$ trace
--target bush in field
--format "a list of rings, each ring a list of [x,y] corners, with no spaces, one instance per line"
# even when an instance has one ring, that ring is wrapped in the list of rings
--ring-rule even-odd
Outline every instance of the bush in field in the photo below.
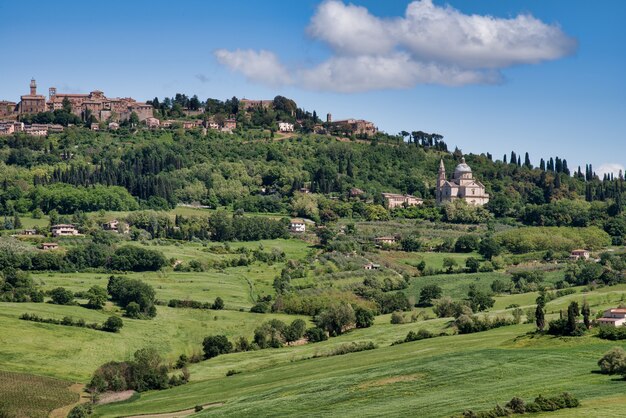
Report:
[[[224,302],[222,298],[221,297],[217,297],[211,307],[211,309],[216,310],[220,310],[224,309]]]
[[[467,301],[455,301],[446,296],[439,299],[433,300],[433,310],[436,315],[441,318],[450,317],[457,317],[463,314],[470,315],[474,312]]]
[[[214,336],[209,336],[205,337],[203,341],[203,345],[204,357],[208,359],[218,356],[220,354],[224,354],[228,353],[232,351],[233,347],[232,343],[228,340],[226,336],[222,335],[216,335]]]
[[[88,300],[87,307],[91,309],[98,309],[102,308],[105,304],[108,298],[107,290],[99,286],[92,286],[86,293],[85,295]]]
[[[478,236],[474,235],[461,235],[456,241],[454,249],[456,253],[469,253],[478,250],[480,240],[479,240]]]
[[[133,279],[125,277],[111,276],[108,281],[107,290],[110,295],[112,300],[126,309],[127,316],[135,318],[142,316],[152,317],[156,316],[155,297],[155,291],[151,286],[137,279]]]
[[[355,323],[357,328],[367,328],[373,325],[374,321],[374,314],[371,310],[361,307],[357,307],[355,310]]]
[[[306,331],[304,335],[308,342],[312,343],[324,341],[328,339],[328,336],[324,330],[320,328],[316,327],[312,328],[310,328]]]
[[[277,319],[273,319],[256,328],[254,332],[254,341],[258,346],[260,348],[280,348],[286,341],[286,334],[288,327],[285,323]],[[296,325],[298,328],[300,325]]]
[[[494,306],[495,300],[490,295],[482,291],[478,290],[474,284],[470,284],[468,294],[468,299],[470,306],[474,312],[484,311]]]
[[[111,316],[102,324],[102,329],[109,332],[119,332],[119,330],[123,327],[123,323],[122,319],[116,316]]]
[[[119,391],[130,389],[140,392],[151,390],[157,390],[169,388],[168,367],[162,364],[162,359],[155,349],[151,348],[139,349],[134,353],[133,360],[124,362],[112,362],[106,363],[97,369],[87,387],[90,392]]]
[[[314,320],[317,326],[328,331],[331,336],[336,336],[341,334],[345,329],[354,325],[356,321],[355,312],[351,305],[345,303],[341,303],[329,307],[320,313]]]
[[[72,292],[62,287],[58,287],[50,291],[50,296],[52,300],[52,303],[60,305],[69,305],[73,304],[74,296]]]
[[[626,379],[626,352],[623,348],[619,347],[615,347],[604,354],[602,358],[598,362],[598,364],[602,373],[611,375],[618,374],[624,375]]]
[[[619,327],[601,326],[597,337],[604,339],[609,340],[626,340],[626,327]]]
[[[403,314],[401,312],[395,311],[397,312],[393,312],[391,316],[391,324],[401,324],[405,323],[405,319]]]
[[[433,300],[438,299],[442,296],[442,291],[441,287],[435,284],[431,284],[425,286],[421,289],[419,299],[419,303],[418,301],[419,306],[428,306],[432,305]]]
[[[296,319],[288,326],[287,326],[283,332],[284,339],[288,343],[294,342],[301,339],[304,335],[306,328],[306,322],[301,319]]]
[[[67,418],[87,418],[91,416],[93,412],[93,407],[89,404],[81,404],[83,405],[78,405],[73,408],[72,409],[67,416]],[[2,417],[1,413],[0,417]]]

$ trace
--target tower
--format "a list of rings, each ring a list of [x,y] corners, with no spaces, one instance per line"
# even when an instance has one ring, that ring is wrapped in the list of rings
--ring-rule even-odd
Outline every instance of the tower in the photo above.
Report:
[[[329,113],[328,112],[327,117],[326,119],[327,123],[331,123],[332,121],[332,115],[333,114]]]
[[[37,93],[36,94],[36,89],[37,87],[36,82],[34,78],[32,78],[30,84],[30,94],[31,96],[35,96]]]
[[[49,90],[49,98],[51,99],[55,97],[57,91],[55,87],[50,87]]]
[[[446,180],[445,171],[445,166],[443,160],[441,158],[438,172],[438,176],[436,190],[436,197],[437,203],[441,203],[442,198],[441,193],[442,195],[442,187]]]

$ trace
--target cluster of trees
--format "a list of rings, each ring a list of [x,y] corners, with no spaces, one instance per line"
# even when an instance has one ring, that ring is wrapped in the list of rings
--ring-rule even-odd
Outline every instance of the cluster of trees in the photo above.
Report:
[[[169,369],[163,362],[162,358],[154,348],[145,348],[136,351],[133,356],[133,360],[121,362],[108,362],[98,368],[87,386],[88,390],[93,393],[101,393],[107,391],[115,391],[134,390],[140,392],[151,390],[160,390],[186,383],[189,379],[189,372],[184,368],[182,375],[178,375],[168,376]]]
[[[191,300],[170,299],[167,306],[173,308],[182,308],[201,309],[205,309],[220,310],[224,309],[224,302],[221,297],[217,297],[212,304],[207,302],[203,302]]]
[[[573,301],[569,305],[565,316],[561,310],[560,314],[560,318],[549,322],[547,332],[552,335],[561,336],[583,336],[591,326],[591,312],[588,304],[585,300],[581,310],[577,302]],[[545,321],[544,317],[545,301],[543,294],[540,294],[537,301],[536,319],[538,330],[543,331]],[[578,319],[582,313],[583,319],[583,323],[579,323]]]
[[[568,392],[565,392],[559,395],[551,397],[545,397],[541,395],[537,396],[533,402],[525,402],[521,397],[514,397],[503,406],[497,405],[492,410],[481,411],[465,410],[461,416],[463,418],[484,418],[507,417],[513,415],[520,415],[556,411],[562,409],[575,408],[581,405],[577,398]]]
[[[132,213],[127,217],[127,221],[132,227],[146,231],[153,238],[164,238],[189,240],[198,239],[222,242],[235,240],[240,241],[256,241],[265,239],[288,238],[289,218],[274,219],[265,217],[261,223],[257,217],[246,216],[239,212],[231,214],[223,210],[219,210],[209,216],[192,216],[188,217],[177,215],[173,222],[168,214],[162,212],[142,211]],[[130,234],[136,239],[142,236],[135,232]]]
[[[80,327],[109,332],[118,332],[123,327],[123,323],[122,319],[116,316],[110,316],[103,324],[93,323],[86,323],[86,321],[82,319],[74,320],[73,318],[66,316],[62,319],[48,318],[44,318],[34,314],[25,313],[20,315],[19,319],[34,322],[68,326]]]
[[[626,351],[621,347],[615,347],[606,353],[602,357],[598,362],[598,364],[602,373],[610,375],[622,375],[626,380]]]
[[[156,316],[156,298],[154,288],[138,279],[129,278],[120,276],[111,276],[108,281],[107,290],[112,300],[125,309],[125,315],[131,318],[152,318]]]

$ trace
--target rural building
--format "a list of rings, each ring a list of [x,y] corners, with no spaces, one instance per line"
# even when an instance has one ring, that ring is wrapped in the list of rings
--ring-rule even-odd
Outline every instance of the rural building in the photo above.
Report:
[[[55,250],[59,248],[59,245],[56,243],[42,243],[42,250]]]
[[[300,219],[292,219],[290,223],[290,230],[291,232],[302,233],[306,231],[306,224],[304,220]]]
[[[351,188],[349,191],[349,196],[352,197],[358,197],[364,194],[364,191],[358,188]]]
[[[329,113],[327,116],[327,122],[330,126],[331,131],[339,131],[343,133],[359,135],[372,136],[376,134],[378,130],[374,123],[369,121],[358,119],[349,119],[334,121],[332,121],[332,117]]]
[[[273,108],[273,100],[253,100],[245,98],[239,99],[239,107],[245,110],[256,108],[261,108],[268,109]]]
[[[23,230],[21,235],[28,236],[36,235],[36,230],[34,229],[26,229],[24,230]]]
[[[129,228],[128,224],[119,221],[115,219],[104,223],[102,226],[103,230],[117,232],[119,232],[121,227],[122,233],[124,233],[125,234],[129,232]]]
[[[62,236],[72,236],[79,235],[79,231],[76,229],[74,225],[68,224],[58,224],[51,227],[51,231],[53,236],[55,237]]]
[[[224,131],[228,131],[229,132],[235,129],[236,129],[237,125],[236,120],[231,118],[232,119],[226,119],[224,122],[222,130]]]
[[[604,312],[603,317],[597,320],[600,325],[603,325],[615,327],[626,325],[626,308],[612,308],[614,309],[609,309]]]
[[[33,136],[47,136],[48,134],[48,127],[45,125],[31,125],[29,126],[25,126],[23,130],[24,133]]]
[[[294,130],[294,125],[293,123],[285,122],[278,122],[279,131],[282,132],[293,132]]]
[[[397,207],[414,206],[423,204],[423,199],[411,195],[405,194],[406,195],[391,193],[382,193],[385,204],[388,209],[392,209]]]
[[[590,257],[590,253],[588,250],[582,249],[576,249],[571,251],[569,258],[573,260],[577,260],[581,259],[588,260]]]
[[[485,186],[479,181],[474,179],[471,168],[466,163],[463,157],[461,163],[457,165],[451,180],[446,180],[445,166],[442,159],[440,162],[436,192],[437,204],[444,204],[459,199],[465,200],[468,204],[480,206],[485,205],[489,200],[489,196],[485,191]]]
[[[110,122],[108,125],[108,129],[114,131],[119,129],[119,124],[115,122]]]
[[[396,238],[392,236],[385,236],[381,237],[378,237],[374,239],[375,243],[379,246],[390,245],[394,245],[396,242]]]
[[[369,263],[365,265],[364,264],[364,269],[367,270],[376,270],[380,268],[380,265],[378,264],[373,263]]]
[[[158,128],[160,125],[160,120],[154,117],[149,117],[145,120],[147,128]]]
[[[21,100],[19,106],[19,114],[28,114],[46,112],[46,100],[45,96],[37,94],[37,85],[35,79],[31,79],[30,86],[30,94],[21,96]]]
[[[9,117],[14,117],[17,113],[17,103],[9,101],[4,100],[0,100],[0,118]]]

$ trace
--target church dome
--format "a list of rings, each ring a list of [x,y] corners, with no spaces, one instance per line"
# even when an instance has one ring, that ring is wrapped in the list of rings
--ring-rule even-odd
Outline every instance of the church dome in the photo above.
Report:
[[[455,178],[458,175],[466,173],[471,173],[472,171],[469,165],[467,165],[464,158],[462,158],[462,160],[460,164],[455,168]]]

